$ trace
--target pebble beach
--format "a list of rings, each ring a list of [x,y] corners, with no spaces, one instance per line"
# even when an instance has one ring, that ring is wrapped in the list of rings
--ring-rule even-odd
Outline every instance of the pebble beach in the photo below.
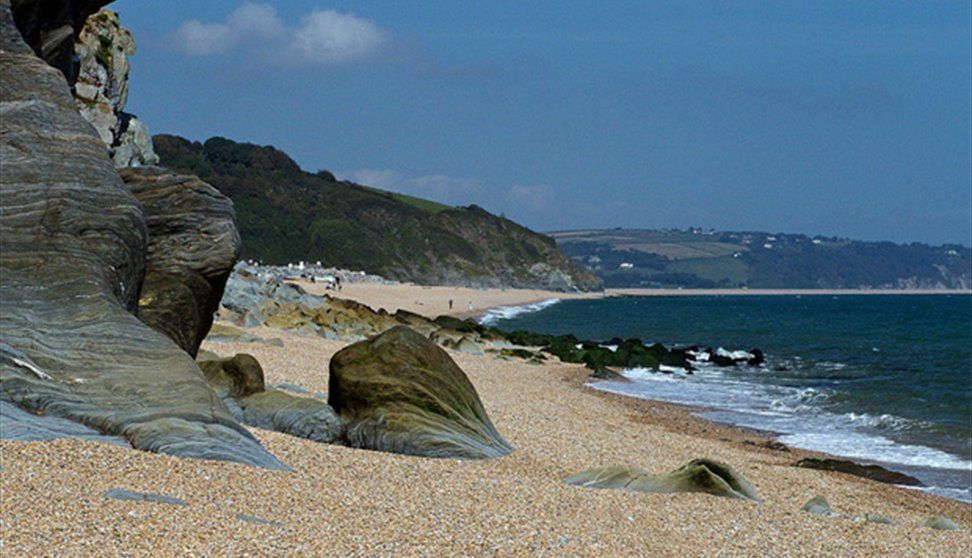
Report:
[[[321,444],[259,429],[251,432],[293,472],[270,471],[233,463],[184,459],[87,441],[0,442],[3,556],[232,555],[447,556],[455,555],[534,556],[741,556],[746,555],[967,556],[972,546],[972,506],[847,475],[791,467],[802,452],[779,452],[752,445],[766,440],[756,433],[706,423],[679,406],[604,394],[586,387],[586,373],[576,365],[537,365],[453,352],[452,356],[474,384],[494,424],[516,449],[509,456],[489,461],[420,458]],[[727,462],[752,482],[763,502],[738,501],[701,494],[651,494],[566,486],[563,479],[579,471],[603,465],[636,465],[653,472],[666,472],[700,456]],[[322,395],[327,389],[328,359],[345,344],[261,327],[250,330],[261,337],[283,339],[284,347],[245,343],[205,343],[204,348],[224,356],[246,351],[260,359],[267,382]],[[799,510],[808,498],[824,495],[839,517],[814,516]],[[115,489],[164,496],[176,503],[106,498],[105,492]],[[918,525],[932,514],[944,514],[960,525],[962,531],[937,531]],[[852,517],[872,512],[894,518],[895,525],[868,523]]]

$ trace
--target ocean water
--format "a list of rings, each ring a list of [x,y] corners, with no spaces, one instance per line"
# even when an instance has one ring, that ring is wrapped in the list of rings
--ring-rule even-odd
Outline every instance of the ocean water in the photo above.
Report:
[[[633,337],[669,345],[697,345],[747,350],[760,347],[768,356],[765,367],[716,368],[703,366],[696,374],[663,374],[639,368],[623,371],[630,382],[601,382],[597,388],[631,396],[695,405],[708,409],[699,415],[717,421],[775,432],[782,443],[877,464],[913,475],[929,485],[928,491],[972,502],[972,295],[845,295],[841,296],[770,296],[638,297],[548,302],[527,308],[498,310],[485,318],[490,324],[507,330],[524,329],[553,334],[571,333],[592,340]]]

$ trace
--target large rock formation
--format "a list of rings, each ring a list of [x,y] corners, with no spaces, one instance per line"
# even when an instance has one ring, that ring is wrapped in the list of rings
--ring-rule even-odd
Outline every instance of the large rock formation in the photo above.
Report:
[[[74,90],[81,115],[92,124],[109,150],[116,167],[151,165],[158,163],[147,127],[134,116],[124,112],[128,96],[128,84],[130,68],[128,57],[136,53],[136,44],[129,31],[121,27],[117,14],[110,10],[102,10],[87,18],[83,27],[78,34],[75,49],[79,62],[79,69]]]
[[[147,234],[145,211],[118,176],[101,140],[79,113],[63,74],[40,59],[22,39],[7,0],[0,0],[0,223],[0,331],[0,398],[36,413],[71,419],[106,434],[121,435],[137,448],[187,456],[230,460],[272,467],[282,466],[238,423],[208,385],[191,357],[171,340],[135,317],[146,262]],[[31,20],[25,23],[44,30],[55,23]],[[58,11],[29,12],[40,19]]]
[[[176,175],[158,167],[125,168],[119,173],[135,197],[145,206],[148,228],[148,248],[146,273],[138,305],[138,317],[176,341],[190,355],[195,356],[201,342],[210,328],[227,280],[239,255],[241,243],[235,224],[232,202],[215,189],[194,176]]]
[[[78,72],[78,66],[75,56],[74,46],[76,37],[86,22],[89,15],[94,13],[112,0],[9,0],[5,3],[11,8],[14,19],[23,39],[36,55],[44,60],[51,66],[61,71],[70,85],[74,85]]]
[[[700,492],[725,497],[742,499],[759,500],[758,496],[748,481],[726,464],[706,459],[697,459],[680,468],[665,474],[653,475],[642,469],[634,467],[603,467],[582,472],[567,478],[566,483],[583,487],[619,489],[640,492],[674,493],[679,492]]]
[[[507,454],[513,449],[500,435],[491,422],[472,384],[446,352],[421,335],[402,325],[369,340],[350,345],[334,355],[330,363],[329,402],[344,422],[346,441],[353,447],[432,457],[491,458]]]

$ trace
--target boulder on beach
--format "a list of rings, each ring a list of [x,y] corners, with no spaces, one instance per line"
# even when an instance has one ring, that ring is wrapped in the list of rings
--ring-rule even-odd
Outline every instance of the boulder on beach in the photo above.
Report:
[[[199,358],[198,364],[215,391],[235,414],[237,419],[250,426],[276,431],[323,443],[340,441],[342,429],[341,422],[329,404],[317,399],[295,395],[274,389],[266,390],[263,371],[258,361],[249,354],[237,354],[232,357],[222,358]]]
[[[683,492],[700,492],[724,497],[759,501],[760,499],[752,485],[741,475],[724,463],[706,459],[696,459],[669,473],[653,475],[640,468],[615,466],[598,468],[585,471],[567,478],[565,482],[572,485],[594,488],[608,488],[642,492],[672,493]]]
[[[928,517],[925,521],[921,523],[922,526],[937,530],[961,530],[960,526],[952,520],[942,515],[933,515]]]
[[[344,422],[346,441],[353,447],[430,457],[449,457],[478,459],[500,457],[512,451],[512,447],[502,438],[491,422],[471,382],[445,351],[421,335],[403,326],[398,326],[370,339],[346,347],[333,356],[330,363],[329,402]]]
[[[890,484],[910,486],[925,486],[920,480],[907,474],[889,470],[877,465],[863,465],[847,460],[828,458],[824,459],[812,458],[805,458],[798,461],[795,465],[797,467],[839,472],[870,479],[879,482]]]
[[[809,500],[801,507],[801,511],[816,515],[832,516],[836,515],[831,508],[827,500],[821,496],[815,496]]]
[[[17,303],[5,305],[0,317],[0,398],[28,411],[78,422],[105,435],[122,435],[136,448],[185,456],[230,460],[276,468],[284,466],[265,450],[214,395],[191,357],[168,337],[136,318],[136,311],[146,265],[149,229],[143,204],[134,197],[118,175],[104,143],[78,111],[63,73],[46,63],[24,42],[8,2],[0,2],[0,210],[4,214],[0,239],[0,299]],[[61,2],[59,7],[19,13],[32,45],[43,50],[32,30],[48,31],[66,22],[45,19],[64,16],[75,25],[91,13],[89,2]]]

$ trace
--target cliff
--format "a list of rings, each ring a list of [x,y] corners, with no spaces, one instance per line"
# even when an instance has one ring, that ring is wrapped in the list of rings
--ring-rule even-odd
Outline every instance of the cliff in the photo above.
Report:
[[[334,179],[326,170],[313,174],[302,170],[292,159],[278,149],[214,138],[201,143],[161,134],[154,138],[156,148],[165,165],[183,172],[196,174],[233,200],[243,241],[243,257],[274,264],[302,261],[321,261],[324,265],[365,271],[404,281],[431,284],[554,289],[559,290],[592,290],[600,287],[599,280],[582,267],[571,262],[551,239],[476,206],[452,207]]]

